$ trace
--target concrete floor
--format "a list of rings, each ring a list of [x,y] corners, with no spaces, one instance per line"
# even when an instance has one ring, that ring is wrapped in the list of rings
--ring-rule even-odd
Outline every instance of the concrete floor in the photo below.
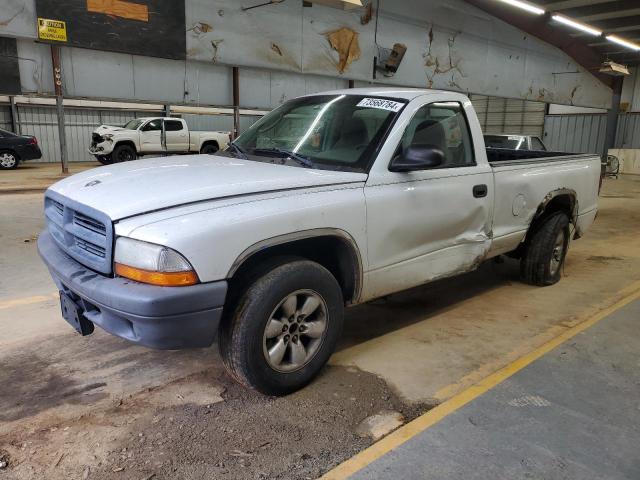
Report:
[[[638,456],[640,441],[640,374],[638,322],[640,318],[640,300],[636,300],[558,347],[495,387],[350,477],[354,480],[377,479],[404,479],[445,478],[450,480],[521,479],[533,478],[599,480],[634,480],[640,478],[640,460]]]
[[[302,392],[283,399],[268,399],[237,387],[223,374],[216,348],[179,352],[158,352],[127,344],[100,331],[87,338],[78,337],[60,317],[55,288],[36,253],[34,239],[42,227],[42,194],[0,194],[0,242],[0,328],[0,457],[6,451],[12,460],[6,478],[82,478],[89,468],[87,478],[143,478],[154,473],[155,478],[314,478],[372,443],[354,434],[359,421],[381,410],[399,410],[408,420],[448,398],[623,296],[640,278],[640,176],[606,181],[598,221],[585,238],[572,244],[562,282],[550,288],[534,288],[518,282],[516,262],[490,263],[475,272],[348,310],[342,345],[319,380]]]

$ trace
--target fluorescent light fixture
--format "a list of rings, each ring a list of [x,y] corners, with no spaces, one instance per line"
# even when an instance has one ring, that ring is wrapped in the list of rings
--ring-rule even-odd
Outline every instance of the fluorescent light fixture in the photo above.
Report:
[[[498,0],[502,2],[521,9],[533,14],[540,15],[544,14],[545,10],[541,8],[523,1],[517,0]]]
[[[640,45],[631,42],[623,39],[615,35],[608,35],[606,36],[607,40],[635,51],[640,51]]]
[[[573,28],[577,29],[595,36],[600,36],[603,32],[587,25],[577,22],[566,17],[559,15],[553,15],[552,19],[558,22]]]

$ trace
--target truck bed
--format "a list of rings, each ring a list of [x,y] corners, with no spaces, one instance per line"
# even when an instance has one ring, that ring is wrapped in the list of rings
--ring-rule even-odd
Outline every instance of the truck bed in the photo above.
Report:
[[[511,164],[534,163],[547,161],[571,159],[572,158],[582,158],[586,154],[576,154],[565,152],[541,151],[492,148],[486,148],[487,158],[489,163],[498,165]]]

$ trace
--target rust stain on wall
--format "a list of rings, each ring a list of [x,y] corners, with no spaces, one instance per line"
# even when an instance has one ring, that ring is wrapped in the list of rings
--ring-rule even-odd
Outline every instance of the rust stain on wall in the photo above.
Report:
[[[275,43],[271,43],[271,50],[280,56],[283,56],[283,54],[279,46]]]
[[[460,67],[461,60],[458,59],[454,60],[452,50],[456,42],[457,34],[451,35],[448,39],[448,53],[447,58],[443,61],[433,54],[433,44],[435,36],[432,27],[428,33],[428,45],[427,52],[424,54],[425,66],[432,71],[427,73],[427,87],[432,88],[434,84],[434,80],[437,75],[451,74],[451,78],[448,82],[448,86],[453,88],[462,89],[455,79],[456,74],[465,77]]]
[[[339,53],[339,61],[337,67],[339,73],[343,73],[348,66],[354,61],[359,59],[361,53],[358,41],[359,34],[356,32],[346,27],[339,28],[340,29],[327,33],[326,36],[332,48]]]
[[[371,21],[373,14],[373,3],[371,2],[365,7],[365,11],[363,15],[362,15],[360,19],[361,25],[366,25]]]

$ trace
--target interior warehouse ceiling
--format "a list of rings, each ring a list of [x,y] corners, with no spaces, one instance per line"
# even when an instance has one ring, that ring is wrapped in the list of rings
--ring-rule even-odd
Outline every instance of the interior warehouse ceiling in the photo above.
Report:
[[[582,66],[590,71],[606,84],[612,84],[612,77],[600,74],[599,69],[603,62],[611,60],[629,66],[640,65],[640,53],[607,40],[606,35],[613,34],[632,42],[640,42],[640,0],[534,0],[530,3],[546,10],[547,14],[537,16],[497,0],[465,0],[469,3],[563,50]],[[595,36],[555,22],[551,17],[556,14],[564,16],[602,31],[603,36]]]

